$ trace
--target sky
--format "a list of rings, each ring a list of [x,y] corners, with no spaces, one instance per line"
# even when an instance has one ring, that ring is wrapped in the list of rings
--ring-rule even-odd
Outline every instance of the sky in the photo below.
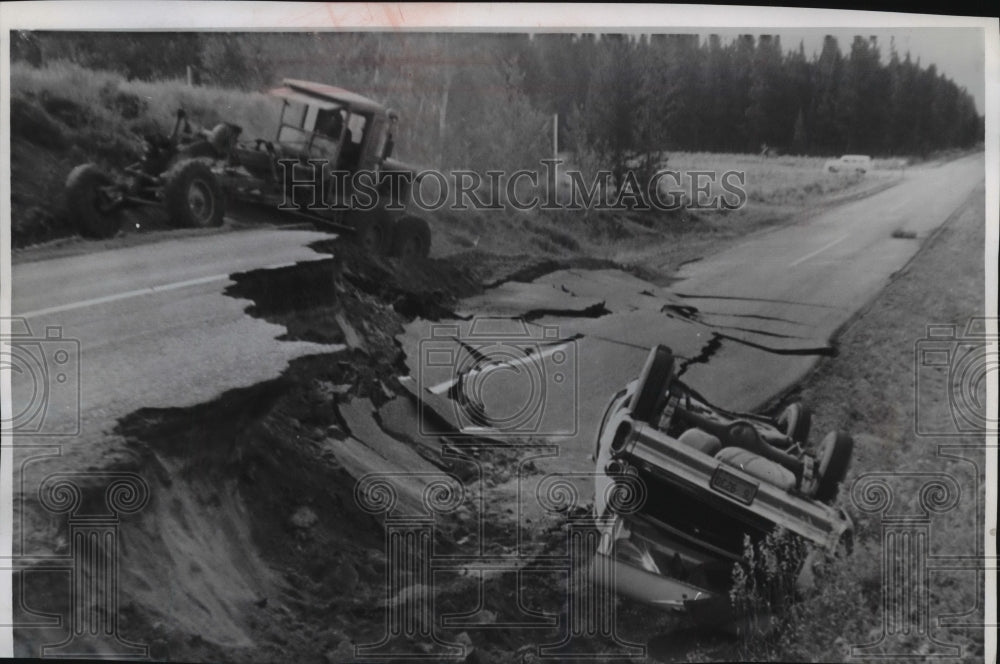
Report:
[[[725,39],[733,38],[739,34],[779,34],[783,50],[797,49],[801,41],[807,58],[820,53],[825,35],[830,34],[837,38],[842,54],[847,55],[855,35],[876,36],[883,62],[888,62],[890,41],[894,40],[896,50],[902,59],[908,50],[913,60],[920,59],[921,66],[936,65],[938,72],[952,79],[958,86],[963,87],[974,97],[979,114],[983,114],[985,107],[985,48],[983,31],[975,28],[892,28],[822,28],[716,29],[704,32],[706,36],[711,33],[720,34]]]

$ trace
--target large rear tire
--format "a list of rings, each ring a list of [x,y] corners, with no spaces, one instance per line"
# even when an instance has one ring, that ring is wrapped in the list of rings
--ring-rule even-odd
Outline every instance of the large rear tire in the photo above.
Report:
[[[121,228],[121,215],[117,203],[109,198],[106,189],[114,184],[111,178],[96,165],[88,163],[75,167],[68,176],[66,183],[66,196],[67,208],[81,235],[91,238],[101,239],[113,237]]]
[[[652,349],[640,374],[631,407],[631,415],[634,420],[645,422],[655,426],[656,421],[663,404],[663,399],[673,374],[674,359],[671,351],[667,346],[657,345]]]
[[[399,219],[395,225],[392,249],[392,254],[404,260],[421,259],[428,257],[431,243],[431,229],[425,220],[412,216],[404,216]]]
[[[839,431],[832,431],[819,444],[816,451],[817,465],[817,486],[814,498],[820,502],[831,503],[837,498],[839,486],[846,476],[850,463],[854,445],[853,438],[847,434]]]
[[[224,220],[225,208],[225,201],[221,185],[207,164],[203,160],[191,159],[178,162],[165,174],[164,203],[172,224],[178,227],[204,228],[221,226]]]

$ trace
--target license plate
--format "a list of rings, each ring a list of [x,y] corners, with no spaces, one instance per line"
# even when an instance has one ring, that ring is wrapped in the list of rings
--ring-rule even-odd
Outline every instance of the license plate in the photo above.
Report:
[[[710,486],[714,489],[744,504],[749,505],[753,502],[759,485],[753,482],[743,479],[728,471],[721,466],[716,468],[710,481]]]

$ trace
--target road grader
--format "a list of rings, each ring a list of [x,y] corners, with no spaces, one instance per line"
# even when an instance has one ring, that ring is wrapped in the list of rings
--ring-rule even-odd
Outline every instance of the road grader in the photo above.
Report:
[[[210,130],[193,131],[184,109],[178,110],[171,134],[146,136],[141,159],[112,175],[91,162],[73,168],[66,181],[66,205],[81,234],[93,238],[110,238],[120,232],[125,207],[156,206],[164,208],[172,225],[179,227],[211,227],[223,224],[227,200],[240,200],[263,205],[352,235],[364,251],[407,258],[428,256],[432,235],[427,221],[407,211],[413,168],[392,158],[398,114],[361,94],[320,83],[285,78],[281,86],[268,92],[283,102],[275,139],[257,138],[243,141],[241,126],[222,122]],[[364,207],[350,204],[359,198],[351,189],[358,173],[412,175],[396,179],[399,184],[392,187],[387,179],[372,179]]]

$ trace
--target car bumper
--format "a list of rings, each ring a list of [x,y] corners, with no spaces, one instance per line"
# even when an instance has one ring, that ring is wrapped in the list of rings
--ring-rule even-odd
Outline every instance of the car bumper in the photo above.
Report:
[[[591,564],[591,576],[597,584],[614,592],[645,604],[681,611],[689,611],[693,603],[707,602],[714,599],[718,596],[706,590],[673,578],[645,570],[602,553],[596,553]]]

